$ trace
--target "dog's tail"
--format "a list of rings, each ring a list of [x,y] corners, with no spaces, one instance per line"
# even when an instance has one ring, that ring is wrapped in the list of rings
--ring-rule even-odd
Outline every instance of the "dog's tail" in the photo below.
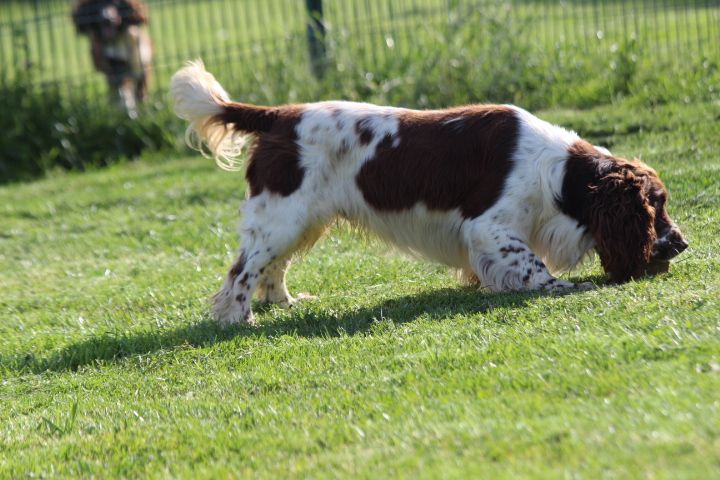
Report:
[[[277,118],[277,109],[232,102],[224,89],[206,69],[201,61],[197,60],[189,64],[174,74],[171,80],[171,92],[175,113],[181,118],[189,122],[185,137],[186,143],[204,154],[211,154],[221,168],[228,170],[238,170],[242,164],[237,160],[252,133],[269,131]]]

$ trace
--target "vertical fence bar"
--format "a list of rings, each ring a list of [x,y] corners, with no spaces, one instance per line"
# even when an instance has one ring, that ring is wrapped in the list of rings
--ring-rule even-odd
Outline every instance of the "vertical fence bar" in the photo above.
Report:
[[[582,3],[577,6],[577,22],[579,31],[578,34],[579,42],[583,42],[577,46],[584,52],[588,52],[587,35],[587,30],[585,25],[586,9],[586,4]]]
[[[59,92],[64,85],[67,88],[61,81],[61,77],[58,71],[60,67],[60,56],[58,50],[59,43],[56,38],[56,32],[54,24],[55,19],[50,7],[49,3],[46,4],[47,14],[47,26],[48,24],[47,33],[49,42],[49,53],[51,56],[51,62],[49,62],[52,70],[51,74]]]
[[[675,41],[676,51],[677,49],[675,58],[678,59],[682,58],[688,54],[683,51],[683,34],[681,28],[681,8],[674,4],[672,9],[675,27],[676,43]]]
[[[32,27],[34,29],[35,45],[29,48],[31,67],[35,70],[34,74],[40,81],[35,84],[33,90],[37,91],[41,91],[42,73],[41,53],[42,47],[42,39],[40,26],[41,16],[39,0],[33,0],[32,5],[34,19],[27,19],[26,23],[28,30]],[[31,44],[30,35],[28,35],[30,45]]]
[[[643,44],[647,44],[652,41],[651,37],[652,33],[650,30],[653,28],[649,27],[649,22],[647,4],[650,0],[638,0],[640,6],[638,10],[638,14],[642,32],[641,39]]]
[[[377,66],[378,62],[377,51],[375,44],[375,39],[374,30],[376,30],[375,26],[372,22],[374,21],[372,14],[372,9],[370,4],[370,0],[366,0],[364,1],[366,13],[365,17],[367,24],[366,32],[366,36],[368,40],[368,46],[370,51],[370,55],[373,68]],[[366,70],[370,70],[370,68],[366,68]]]
[[[12,8],[8,7],[8,20],[6,27],[8,30],[8,36],[10,45],[8,50],[9,54],[9,63],[5,65],[11,65],[13,70],[13,77],[16,77],[17,72],[16,69],[19,62],[17,58],[15,47],[16,41],[15,39],[16,35],[15,27],[16,23],[16,19],[14,17],[14,13]]]
[[[354,36],[356,45],[358,45],[363,53],[363,69],[368,61],[367,43],[365,40],[365,36],[361,26],[360,19],[361,15],[358,6],[360,2],[359,0],[350,2],[352,6],[353,29],[350,36]]]
[[[720,32],[713,34],[714,29],[713,26],[717,28],[718,26],[718,22],[714,20],[716,8],[711,8],[711,4],[712,0],[706,0],[705,4],[706,8],[706,15],[707,33],[710,40],[710,45],[715,45],[715,50],[717,55],[720,56]]]
[[[388,3],[389,16],[391,20],[392,28],[392,35],[394,54],[396,56],[401,53],[405,43],[405,25],[402,21],[402,17],[400,12],[402,12],[402,1],[398,1],[394,4],[391,2]]]
[[[12,56],[12,49],[5,40],[7,38],[12,39],[11,22],[3,18],[0,22],[0,43],[0,61],[4,68],[0,73],[0,81],[9,76],[10,72],[12,72],[13,65]],[[7,13],[8,17],[11,13],[11,12],[8,6]]]
[[[206,33],[213,36],[214,32],[204,32],[202,27],[201,18],[207,4],[208,0],[196,0],[191,3],[193,21],[190,25],[189,37],[193,38],[196,42],[200,39],[205,38]],[[205,40],[197,49],[197,53],[203,55],[203,56],[208,55],[211,53],[204,48],[205,45],[212,45],[212,41]]]
[[[229,34],[227,30],[225,21],[223,21],[222,17],[218,18],[218,13],[222,10],[223,4],[223,0],[210,0],[202,16],[203,20],[203,35],[212,34],[212,39],[210,42],[211,50],[209,54],[214,64],[221,64],[223,55],[228,49],[228,43],[227,39]],[[226,76],[227,74],[227,69],[224,69]]]
[[[90,56],[89,35],[80,35],[70,18],[75,2],[73,2],[67,10],[65,20],[69,23],[63,23],[64,37],[60,42],[63,68],[63,76],[62,80],[66,85],[69,99],[81,97],[88,103],[91,101],[96,102],[98,97],[97,88],[95,88],[95,95],[91,95],[86,91],[87,87],[84,88],[82,93],[78,93],[76,88],[78,84],[72,72],[78,72],[80,68],[79,51]],[[91,60],[91,70],[86,73],[85,84],[89,84],[93,83],[93,78],[96,73],[92,67],[93,63]]]
[[[696,30],[697,40],[697,48],[698,52],[702,52],[704,50],[703,45],[703,39],[701,23],[700,17],[701,11],[700,12],[697,7],[694,10],[695,15],[694,16]]]
[[[395,42],[395,33],[398,28],[392,6],[392,2],[381,2],[377,7],[376,11],[379,21],[380,29],[378,33],[378,47],[382,55],[384,64],[387,65],[391,60],[394,54]]]
[[[261,53],[260,57],[254,57],[258,64],[258,65],[262,64],[262,76],[266,78],[271,68],[270,61],[270,53],[268,49],[268,46],[264,40],[265,38],[266,28],[265,24],[268,18],[268,14],[266,9],[267,5],[267,1],[262,2],[256,2],[257,9],[250,7],[253,10],[255,10],[257,20],[256,39],[257,45]],[[268,93],[266,89],[263,93],[265,97],[265,101],[267,101]]]
[[[638,43],[642,42],[639,19],[639,12],[636,4],[633,4],[632,10],[634,29],[635,29],[635,33]]]
[[[8,57],[6,53],[6,45],[0,43],[0,65],[4,65],[7,70],[0,71],[0,81],[2,81],[4,76],[10,70],[11,66],[11,62]],[[4,22],[0,21],[0,42],[2,42],[5,37],[5,32],[6,26]]]
[[[252,66],[248,65],[251,58],[254,58],[255,53],[253,44],[254,40],[252,35],[249,16],[245,12],[249,9],[245,7],[243,10],[236,13],[242,20],[244,28],[242,30],[244,34],[244,39],[245,57],[244,61],[232,62],[234,63],[239,63],[241,76],[253,70]],[[236,5],[239,5],[239,2],[235,2]],[[244,5],[247,7],[247,1]]]
[[[234,55],[231,53],[236,51],[239,47],[237,37],[245,31],[239,25],[240,20],[236,11],[232,6],[238,3],[234,0],[223,0],[221,17],[223,18],[223,22],[228,31],[228,37],[225,45],[225,49],[219,57],[221,63],[228,76],[228,83],[234,85],[241,77],[239,61],[234,61]]]
[[[264,75],[267,76],[272,71],[271,58],[272,52],[268,48],[268,41],[272,34],[268,32],[268,25],[271,19],[271,15],[268,9],[268,2],[271,0],[266,0],[258,3],[263,9],[258,11],[260,20],[257,26],[262,27],[258,29],[258,39],[261,51],[262,51],[262,58],[264,66]]]
[[[156,94],[161,93],[161,83],[165,83],[165,79],[166,63],[175,63],[174,55],[170,55],[170,50],[166,47],[170,37],[165,30],[164,5],[160,4],[154,6],[150,13],[150,17],[148,29],[153,45],[153,57],[152,61],[154,72],[152,80],[154,84],[153,88]],[[162,44],[157,41],[157,39],[162,39]]]
[[[626,41],[628,41],[631,39],[630,30],[628,19],[628,14],[627,14],[625,2],[620,2],[620,10],[619,14],[621,15],[622,27],[623,34],[625,35]]]
[[[237,69],[235,66],[237,62],[233,62],[229,57],[228,51],[234,47],[234,40],[229,37],[230,35],[240,31],[237,26],[237,21],[236,16],[230,7],[227,0],[223,0],[222,5],[222,11],[225,12],[225,19],[224,26],[226,26],[229,32],[228,35],[228,40],[225,44],[225,51],[220,57],[222,63],[231,84],[235,84],[237,76]],[[220,14],[220,9],[218,9],[218,13]]]
[[[373,2],[370,0],[366,0],[365,4],[367,11],[368,17],[371,23],[370,30],[369,28],[372,48],[375,53],[375,61],[374,65],[376,69],[386,58],[386,52],[383,46],[384,44],[384,36],[387,26],[382,10],[382,6],[385,2]]]
[[[600,44],[601,38],[599,34],[598,34],[600,29],[599,14],[598,0],[593,0],[593,33],[594,43],[596,46],[596,50],[601,50]]]
[[[581,42],[582,32],[580,24],[580,20],[581,16],[578,9],[582,7],[582,5],[574,6],[573,4],[571,11],[569,15],[572,22],[572,26],[574,46],[575,49],[581,49],[582,47]]]
[[[664,30],[666,38],[663,46],[667,57],[666,60],[670,60],[677,52],[672,52],[672,39],[671,22],[668,13],[670,8],[668,2],[673,0],[663,0],[662,13],[662,19],[664,22]],[[659,16],[655,15],[653,18],[655,26],[655,40],[658,46],[662,42],[659,35],[658,18]],[[652,1],[655,3],[655,0]]]
[[[678,42],[683,50],[689,49],[692,44],[692,40],[691,38],[692,32],[690,23],[689,12],[689,7],[686,3],[685,5],[678,8],[682,11],[678,12],[678,17],[683,18],[676,23],[678,30],[683,32],[683,38],[681,42]]]
[[[211,49],[209,53],[214,63],[218,63],[221,52],[221,46],[227,49],[225,40],[227,33],[222,20],[218,21],[216,14],[220,9],[220,0],[210,0],[207,5],[202,14],[204,35],[212,35],[210,42]]]
[[[558,26],[553,20],[556,8],[562,8],[562,5],[558,5],[552,0],[543,0],[542,4],[543,8],[539,19],[541,27],[542,37],[544,37],[540,40],[547,44],[561,43],[563,37],[562,30],[562,26]]]
[[[174,40],[178,38],[177,29],[178,29],[182,32],[180,36],[183,38],[182,47],[184,51],[193,56],[197,55],[197,52],[194,52],[192,46],[191,29],[188,17],[190,16],[190,7],[189,2],[187,0],[180,2],[176,2],[175,4],[182,7],[182,12],[181,19],[177,18],[181,11],[180,7],[172,9],[174,20],[171,28],[175,31],[173,36]],[[183,53],[179,53],[179,58]]]
[[[278,20],[280,28],[272,34],[273,48],[277,55],[281,55],[285,58],[293,58],[291,49],[285,39],[289,35],[292,30],[292,24],[288,20],[294,17],[291,15],[287,15],[284,13],[289,13],[287,9],[283,9],[280,5],[281,0],[269,0],[270,8],[269,21],[273,22]],[[320,21],[325,27],[321,17]]]

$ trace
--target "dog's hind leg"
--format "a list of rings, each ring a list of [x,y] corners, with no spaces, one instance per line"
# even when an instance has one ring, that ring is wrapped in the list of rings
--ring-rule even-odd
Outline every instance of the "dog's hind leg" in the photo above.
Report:
[[[256,292],[256,296],[261,302],[277,304],[283,307],[288,307],[293,305],[299,300],[314,298],[313,296],[305,293],[298,293],[296,299],[292,297],[287,289],[285,277],[292,260],[293,254],[298,251],[309,250],[325,231],[324,225],[313,228],[308,228],[303,234],[297,244],[282,257],[278,258],[269,264],[261,276],[259,284]]]
[[[250,198],[244,205],[240,231],[242,244],[238,258],[230,270],[223,286],[214,298],[214,315],[217,321],[223,324],[233,324],[243,321],[250,324],[254,323],[250,300],[261,282],[266,283],[268,278],[277,283],[277,293],[272,296],[271,301],[292,303],[293,299],[286,290],[284,278],[292,253],[304,243],[308,233],[315,230],[308,227],[307,211],[299,201],[268,194],[263,194]]]
[[[271,303],[286,307],[293,305],[296,301],[290,294],[286,286],[285,277],[291,262],[291,257],[288,256],[272,262],[268,265],[261,277],[256,293],[256,297],[263,303]]]

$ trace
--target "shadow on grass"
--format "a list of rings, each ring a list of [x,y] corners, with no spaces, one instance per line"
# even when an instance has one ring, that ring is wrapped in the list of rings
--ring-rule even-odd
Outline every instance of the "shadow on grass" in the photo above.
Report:
[[[142,329],[138,331],[110,332],[71,344],[48,355],[30,353],[0,360],[0,366],[19,372],[41,373],[48,371],[76,370],[82,366],[100,364],[135,355],[142,355],[183,346],[200,347],[230,340],[236,337],[270,337],[287,334],[308,337],[327,337],[364,334],[370,331],[374,323],[383,318],[390,318],[396,323],[411,322],[422,316],[437,320],[460,314],[484,313],[495,308],[521,309],[535,299],[549,294],[536,292],[522,292],[485,294],[472,287],[441,289],[414,295],[407,295],[380,302],[372,306],[339,312],[331,310],[315,311],[301,308],[287,318],[276,320],[261,318],[258,327],[238,326],[223,328],[213,321],[207,320],[171,329]],[[256,305],[254,309],[258,315],[268,310],[268,306]],[[551,294],[566,295],[574,292]]]

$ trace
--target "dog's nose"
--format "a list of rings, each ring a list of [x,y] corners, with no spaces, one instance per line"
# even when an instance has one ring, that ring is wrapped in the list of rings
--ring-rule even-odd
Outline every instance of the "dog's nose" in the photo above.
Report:
[[[674,249],[676,250],[678,254],[684,251],[689,245],[689,243],[681,236],[676,240],[672,243]]]
[[[654,246],[653,253],[653,258],[659,260],[669,260],[675,257],[688,248],[688,243],[679,231],[680,230],[673,229],[666,237],[659,239]]]
[[[685,250],[688,246],[688,243],[678,228],[674,227],[670,232],[668,240],[671,246],[678,254]]]

